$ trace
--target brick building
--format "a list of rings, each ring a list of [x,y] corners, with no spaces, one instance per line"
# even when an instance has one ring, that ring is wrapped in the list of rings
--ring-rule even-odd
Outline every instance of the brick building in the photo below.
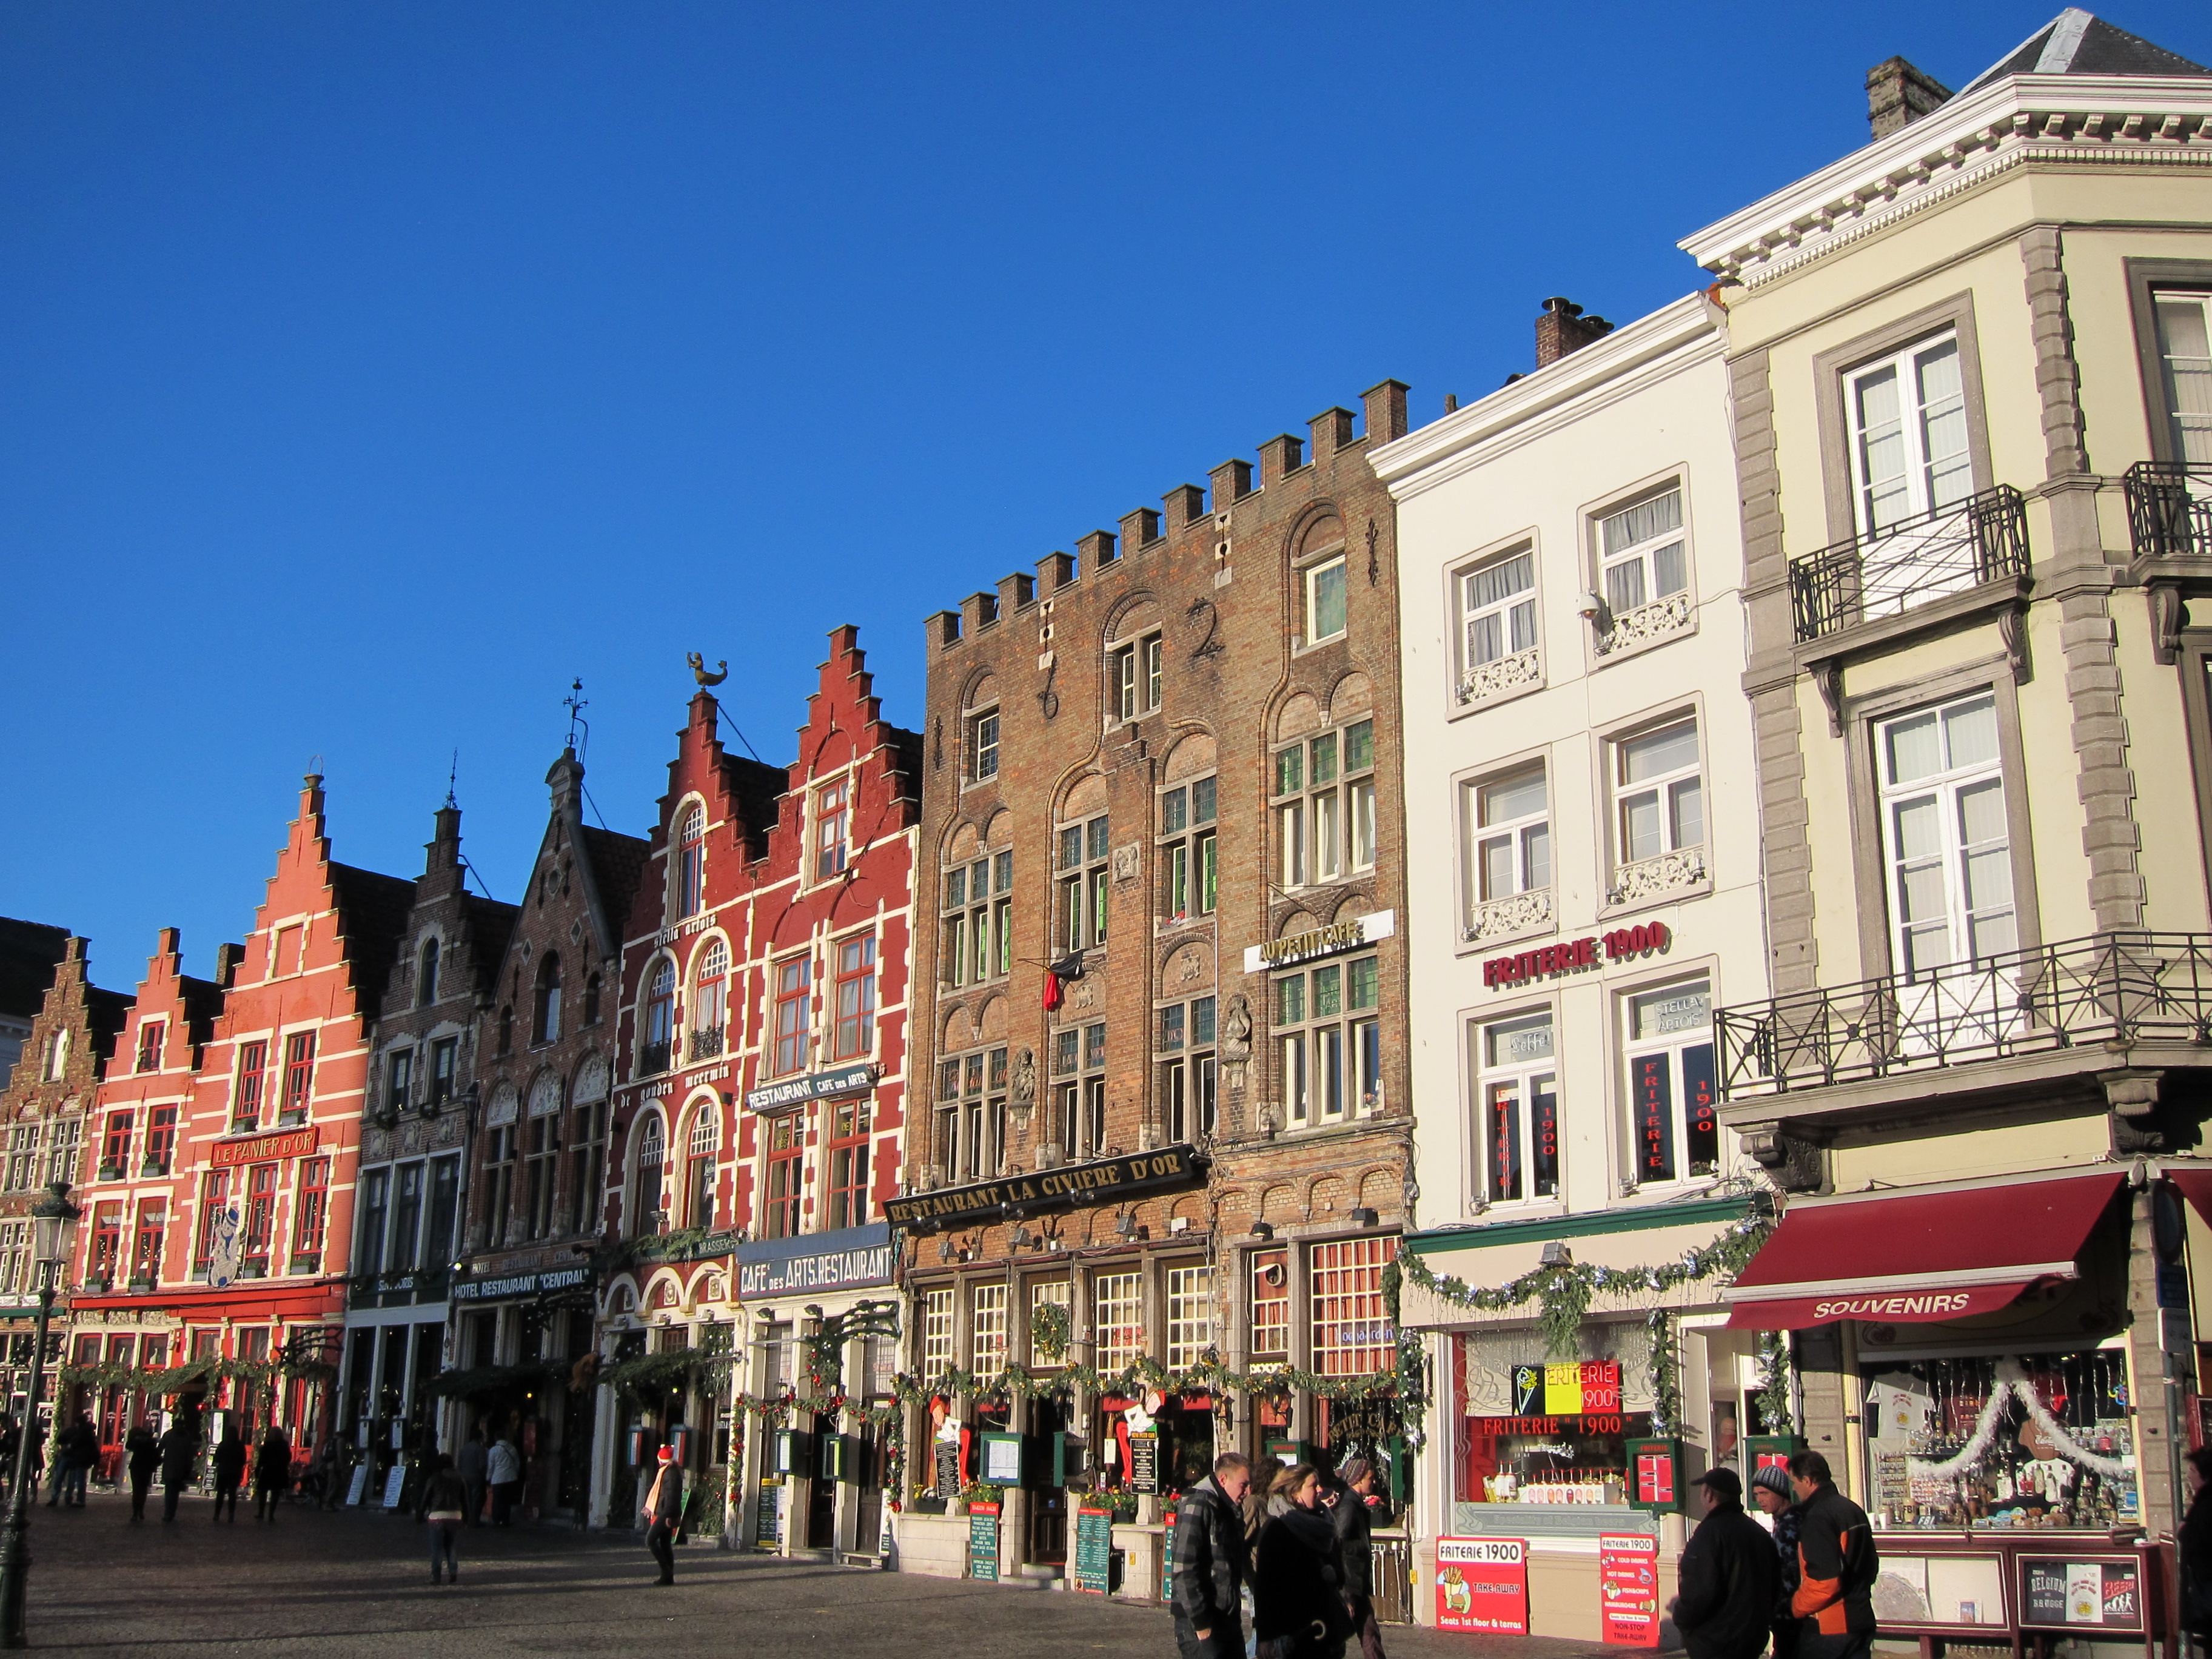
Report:
[[[380,1492],[394,1458],[391,1425],[404,1423],[403,1443],[422,1444],[436,1424],[433,1399],[422,1384],[449,1356],[451,1271],[458,1248],[481,1022],[517,908],[465,890],[469,871],[460,850],[460,811],[450,798],[441,810],[374,1027],[364,1121],[340,1389],[339,1430],[369,1449],[372,1474],[368,1490]]]
[[[1328,1396],[1396,1363],[1382,1284],[1402,1220],[1409,1168],[1402,960],[1397,591],[1392,501],[1373,477],[1367,451],[1406,430],[1405,387],[1388,380],[1365,395],[1364,418],[1339,408],[1238,461],[1100,532],[929,620],[922,879],[940,912],[918,943],[915,1019],[932,1105],[909,1129],[910,1192],[891,1207],[906,1236],[912,1366],[927,1384],[952,1378],[909,1426],[915,1474],[946,1486],[984,1474],[973,1453],[979,1430],[1079,1436],[1104,1486],[1179,1487],[1223,1449],[1292,1442],[1366,1450],[1395,1439],[1389,1408],[1333,1409]],[[1066,1492],[1009,1491],[1002,1546],[1010,1563],[1064,1559]],[[1284,1372],[1272,1395],[1190,1376],[1216,1359],[1231,1373]],[[915,1516],[901,1524],[902,1560],[920,1563],[929,1522]],[[1014,1364],[1048,1379],[1039,1392],[988,1382]]]
[[[0,1408],[21,1417],[37,1308],[37,1273],[30,1255],[29,1209],[48,1182],[58,1179],[77,1185],[84,1176],[88,1147],[97,1139],[85,1129],[98,1075],[130,1013],[131,998],[90,985],[85,939],[64,934],[62,956],[23,1036],[21,1055],[0,1096],[0,1121],[7,1136],[6,1161],[0,1175]]]

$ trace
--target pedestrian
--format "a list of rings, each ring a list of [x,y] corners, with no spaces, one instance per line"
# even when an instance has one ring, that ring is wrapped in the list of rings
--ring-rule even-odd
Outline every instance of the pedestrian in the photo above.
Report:
[[[259,1445],[254,1465],[254,1486],[257,1520],[275,1521],[277,1501],[291,1486],[292,1447],[288,1435],[280,1425],[271,1422]]]
[[[1707,1471],[1692,1483],[1702,1489],[1705,1512],[1680,1558],[1674,1619],[1691,1659],[1755,1659],[1767,1645],[1779,1581],[1778,1559],[1771,1539],[1742,1509],[1742,1480],[1733,1468],[1721,1465]]]
[[[1252,1478],[1249,1460],[1231,1451],[1216,1458],[1212,1475],[1189,1486],[1177,1504],[1171,1547],[1173,1626],[1182,1659],[1240,1659],[1245,1647],[1239,1589],[1250,1578],[1250,1557],[1241,1507]]]
[[[320,1470],[318,1501],[320,1508],[326,1510],[340,1507],[348,1494],[348,1477],[349,1471],[349,1449],[334,1427],[325,1437],[316,1460],[316,1467]]]
[[[0,1470],[3,1470],[11,1491],[15,1462],[22,1446],[21,1431],[13,1414],[0,1415]]]
[[[481,1524],[488,1482],[488,1455],[482,1425],[472,1425],[455,1458],[456,1471],[466,1486],[465,1508],[467,1524],[472,1527]]]
[[[467,1486],[450,1455],[439,1452],[432,1456],[417,1512],[428,1526],[432,1585],[441,1583],[441,1569],[448,1582],[458,1584],[457,1541],[459,1531],[466,1519]]]
[[[2185,1633],[2201,1643],[2212,1643],[2212,1446],[2194,1449],[2185,1455],[2184,1473],[2189,1501],[2177,1536],[2180,1585],[2180,1623]]]
[[[158,1440],[146,1424],[142,1422],[129,1430],[124,1446],[130,1480],[132,1522],[143,1522],[146,1502],[152,1479],[162,1459]]]
[[[1341,1546],[1324,1505],[1324,1487],[1319,1470],[1310,1463],[1298,1463],[1278,1476],[1273,1497],[1283,1500],[1283,1511],[1271,1519],[1261,1534],[1253,1576],[1260,1659],[1341,1659],[1352,1627],[1346,1595],[1346,1575]]]
[[[1790,1606],[1798,1620],[1798,1659],[1868,1659],[1876,1625],[1870,1592],[1878,1573],[1878,1554],[1865,1511],[1835,1489],[1827,1461],[1820,1452],[1807,1449],[1792,1455],[1788,1467],[1800,1511],[1798,1546],[1801,1578]]]
[[[164,1488],[164,1522],[175,1521],[180,1494],[191,1482],[198,1448],[197,1413],[189,1409],[177,1413],[169,1429],[161,1437],[161,1474]]]
[[[1281,1458],[1267,1455],[1249,1466],[1248,1486],[1239,1505],[1249,1551],[1255,1543],[1269,1516],[1267,1502],[1271,1486],[1286,1466]]]
[[[1372,1529],[1383,1501],[1376,1492],[1376,1472],[1370,1460],[1353,1456],[1338,1472],[1339,1492],[1329,1513],[1343,1551],[1350,1618],[1364,1659],[1385,1659],[1379,1625],[1373,1607]]]
[[[79,1412],[76,1420],[64,1426],[56,1437],[54,1469],[48,1506],[64,1503],[73,1507],[85,1506],[87,1479],[99,1455],[99,1437],[88,1412]]]
[[[673,1447],[663,1444],[658,1454],[659,1468],[641,1508],[641,1516],[647,1521],[647,1545],[660,1567],[658,1586],[673,1585],[673,1538],[683,1513],[684,1471],[675,1460]],[[495,1503],[498,1488],[495,1483]]]
[[[1779,1574],[1776,1606],[1770,1623],[1774,1659],[1796,1659],[1797,1627],[1789,1605],[1798,1585],[1800,1572],[1797,1552],[1800,1516],[1785,1468],[1772,1463],[1758,1469],[1752,1477],[1752,1496],[1760,1510],[1771,1519]]]
[[[510,1525],[514,1509],[524,1486],[522,1456],[504,1429],[488,1450],[487,1474],[492,1500],[491,1522],[495,1526]]]
[[[237,1495],[248,1461],[248,1449],[234,1420],[227,1422],[222,1437],[215,1449],[212,1460],[215,1490],[215,1510],[213,1520],[222,1520],[227,1508],[229,1518],[234,1524]]]

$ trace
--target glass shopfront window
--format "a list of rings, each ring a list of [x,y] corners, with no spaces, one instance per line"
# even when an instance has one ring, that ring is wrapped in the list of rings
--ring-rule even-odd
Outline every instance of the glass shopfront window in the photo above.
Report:
[[[1486,1358],[1462,1338],[1455,1400],[1455,1497],[1461,1503],[1618,1505],[1627,1502],[1628,1439],[1650,1433],[1650,1413],[1624,1410],[1621,1360],[1514,1363],[1501,1380],[1474,1375],[1468,1366],[1481,1366]],[[1485,1385],[1503,1381],[1503,1389]]]
[[[1871,1500],[1867,1506],[1876,1528],[2101,1529],[2139,1522],[2140,1510],[2125,1350],[2116,1347],[2067,1354],[2035,1354],[1869,1364],[1862,1368]]]

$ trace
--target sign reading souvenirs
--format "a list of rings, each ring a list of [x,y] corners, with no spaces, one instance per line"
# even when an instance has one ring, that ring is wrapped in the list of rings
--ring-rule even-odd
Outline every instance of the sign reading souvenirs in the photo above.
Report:
[[[587,1285],[592,1277],[589,1267],[578,1266],[490,1279],[459,1279],[452,1285],[451,1296],[455,1301],[500,1299],[539,1294]]]
[[[736,1249],[741,1297],[750,1298],[890,1284],[894,1269],[889,1222],[878,1222],[854,1228],[739,1245]]]
[[[1246,948],[1243,966],[1247,974],[1277,969],[1318,958],[1348,951],[1395,935],[1395,910],[1387,910],[1340,921]]]
[[[1528,1634],[1528,1595],[1526,1541],[1521,1540],[1443,1537],[1436,1540],[1436,1625],[1438,1629],[1519,1635]]]
[[[1671,928],[1655,921],[1485,961],[1483,972],[1486,988],[1519,984],[1533,978],[1552,977],[1584,970],[1598,965],[1601,956],[1607,962],[1627,960],[1670,948]]]
[[[781,1107],[861,1091],[873,1086],[879,1069],[874,1063],[860,1063],[784,1080],[747,1091],[744,1102],[747,1109],[760,1113]]]
[[[883,1208],[892,1224],[927,1231],[947,1225],[998,1219],[1011,1209],[1033,1212],[1115,1200],[1141,1194],[1198,1185],[1205,1180],[1206,1162],[1191,1145],[1178,1145],[1151,1152],[1078,1164],[988,1182],[946,1188],[887,1200]]]
[[[317,1131],[311,1127],[266,1134],[238,1140],[217,1141],[210,1150],[210,1164],[216,1168],[227,1168],[313,1154],[317,1144]]]

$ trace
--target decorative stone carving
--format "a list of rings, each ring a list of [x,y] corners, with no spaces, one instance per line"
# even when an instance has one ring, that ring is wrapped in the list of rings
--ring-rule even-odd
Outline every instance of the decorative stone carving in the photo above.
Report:
[[[1012,1085],[1012,1099],[1018,1107],[1026,1109],[1034,1103],[1036,1087],[1036,1066],[1034,1049],[1024,1047],[1018,1051]]]
[[[1540,649],[1533,647],[1465,669],[1461,674],[1457,696],[1462,704],[1480,703],[1510,690],[1537,684],[1543,678]]]
[[[1522,892],[1479,905],[1462,933],[1466,942],[1479,943],[1516,934],[1549,925],[1553,917],[1553,891],[1548,888]]]
[[[1674,851],[1620,866],[1607,901],[1614,905],[1637,902],[1692,886],[1706,878],[1706,866],[1702,848]]]
[[[1596,637],[1596,652],[1601,658],[1638,647],[1688,629],[1693,611],[1687,591],[1673,594],[1614,617],[1612,629]]]
[[[1112,849],[1111,866],[1114,881],[1123,883],[1135,880],[1140,872],[1140,860],[1141,848],[1139,843],[1133,842]]]
[[[1230,999],[1222,1016],[1220,1026],[1220,1055],[1224,1082],[1232,1097],[1241,1097],[1245,1087],[1251,1052],[1252,1023],[1246,998],[1241,993]]]

